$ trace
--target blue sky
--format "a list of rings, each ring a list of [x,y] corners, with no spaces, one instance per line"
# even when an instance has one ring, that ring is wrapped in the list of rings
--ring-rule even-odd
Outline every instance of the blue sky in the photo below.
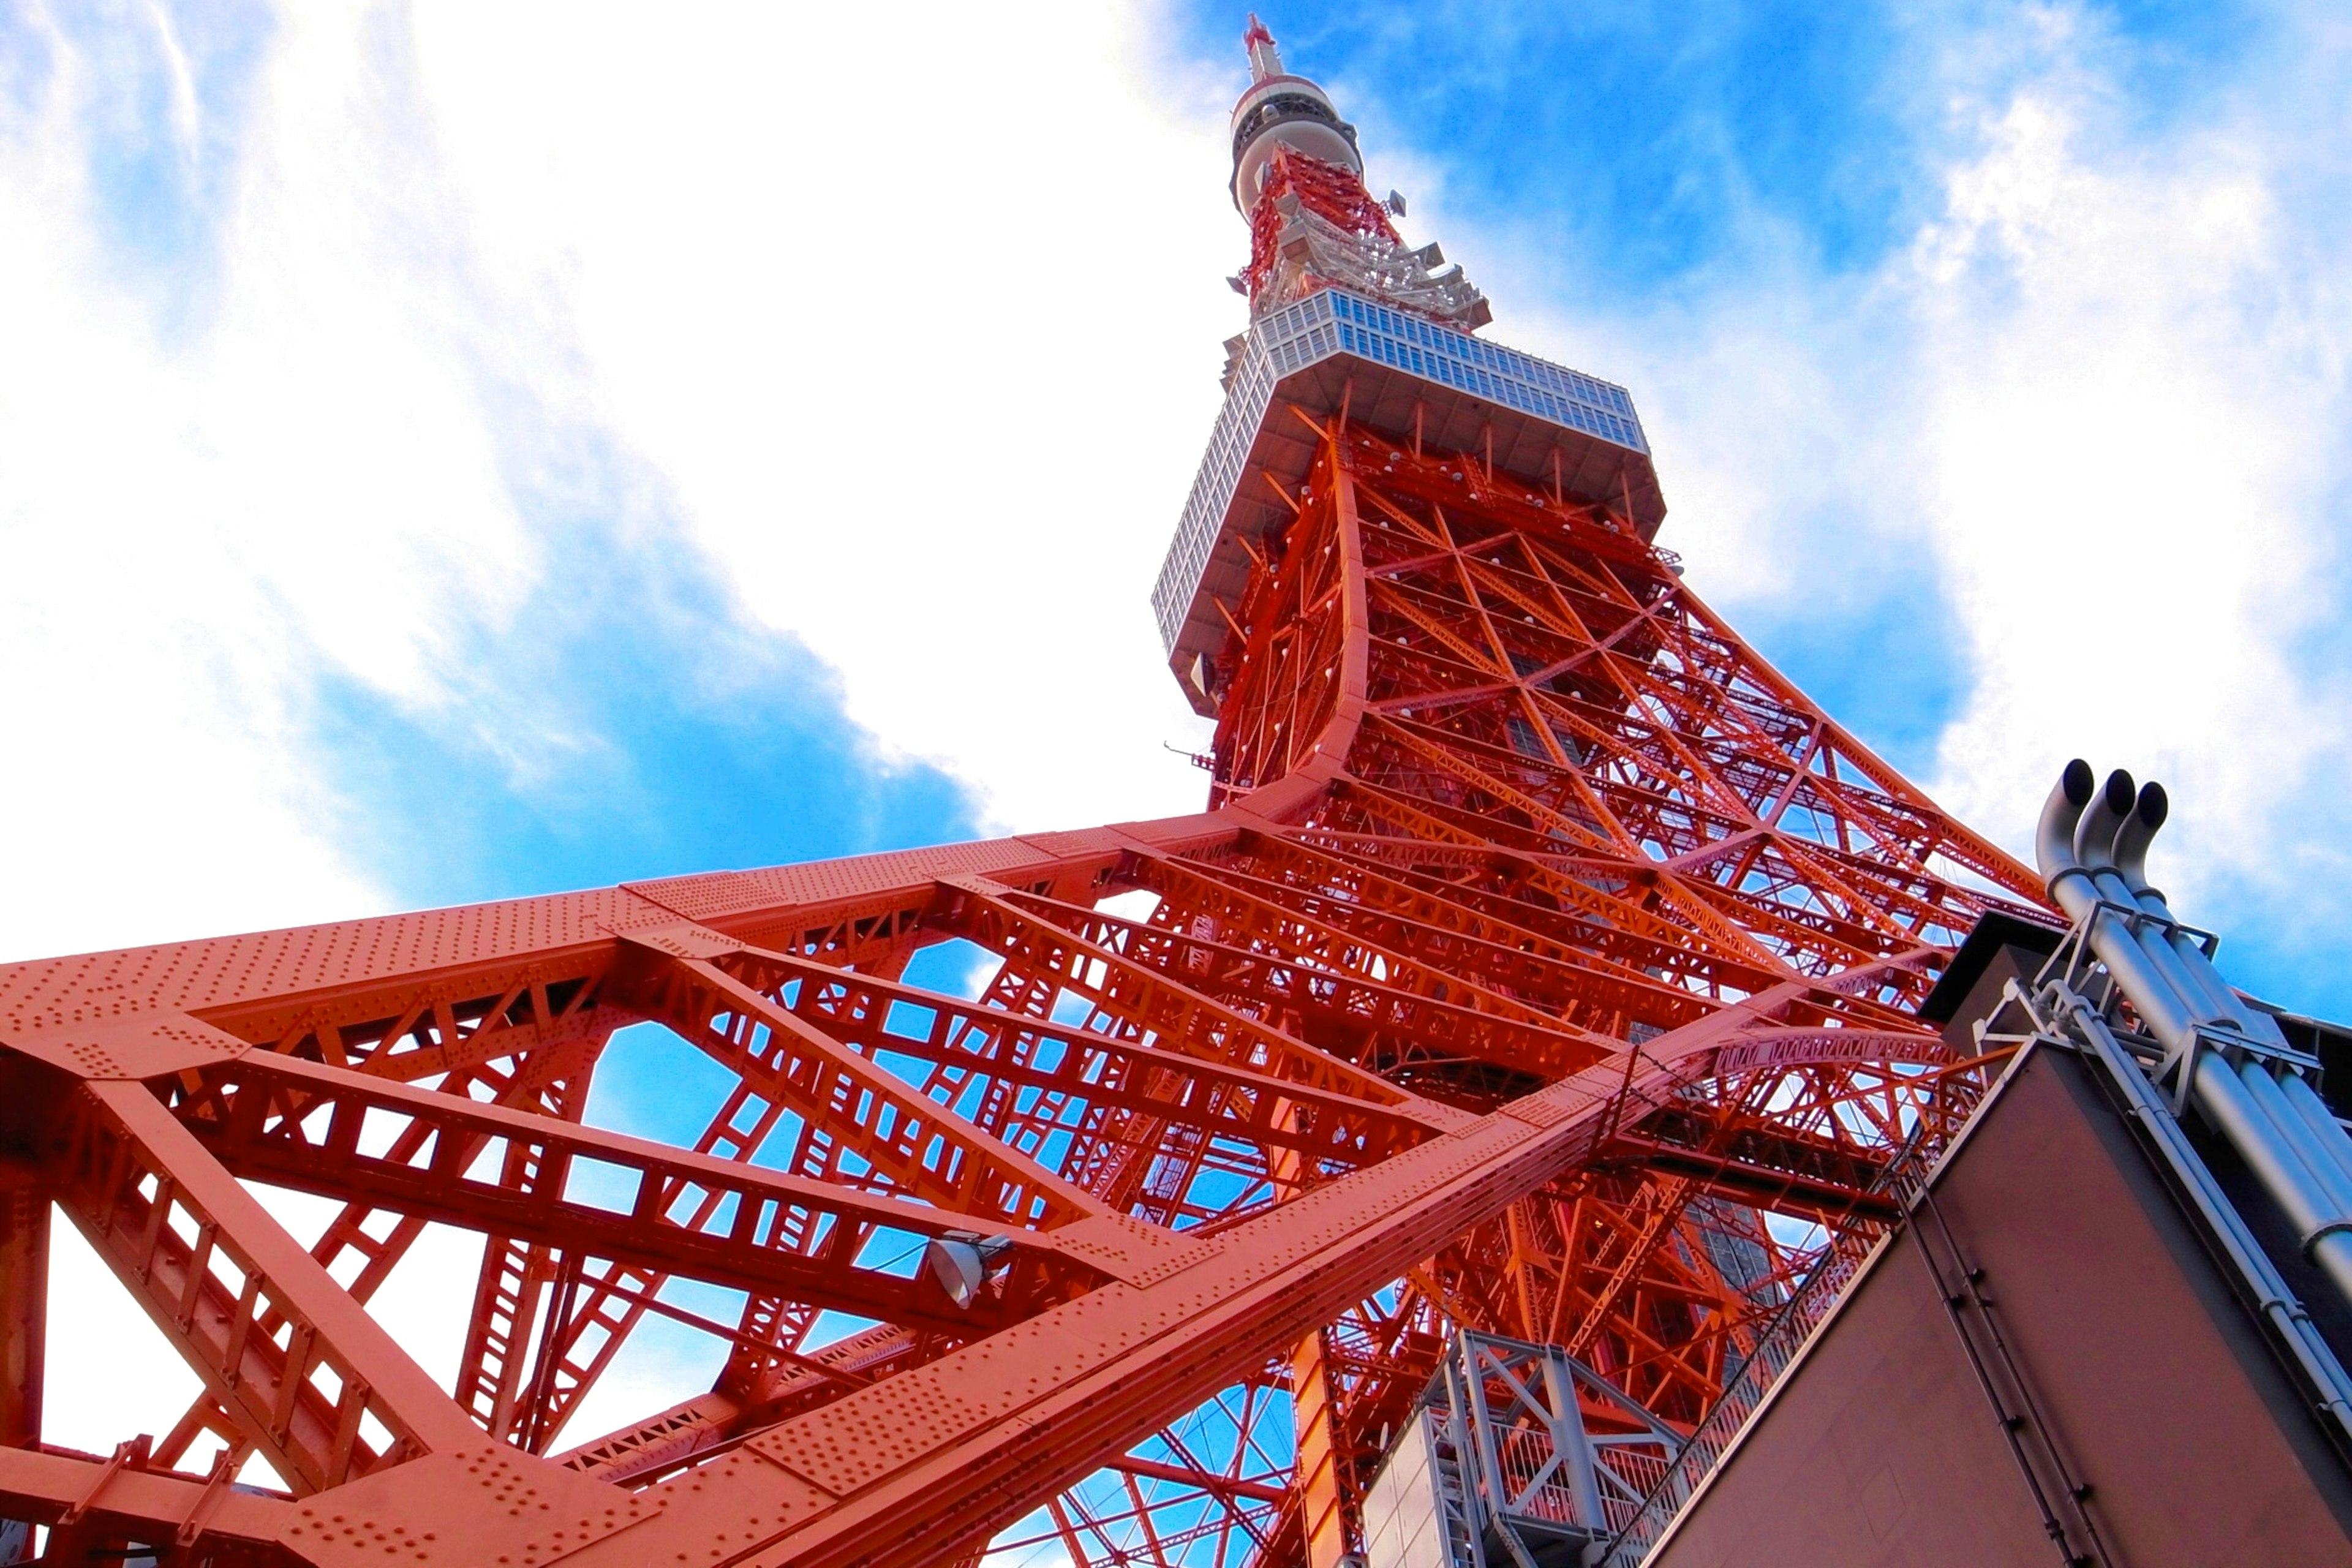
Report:
[[[568,419],[509,366],[476,350],[456,367],[493,438],[498,489],[543,562],[502,616],[457,618],[439,654],[444,688],[424,703],[299,647],[287,651],[295,733],[315,759],[323,828],[397,906],[457,903],[720,867],[804,859],[972,836],[979,825],[967,788],[936,766],[885,756],[845,718],[837,677],[788,633],[749,626],[719,565],[678,538],[679,520],[660,474],[635,462],[595,424]],[[55,89],[59,56],[76,54],[100,73],[79,112],[95,262],[144,310],[158,345],[184,348],[217,331],[225,237],[258,76],[268,65],[278,21],[265,5],[208,4],[169,8],[169,35],[128,11],[60,10],[52,38],[16,15],[0,36],[18,113]],[[392,613],[434,614],[422,603]]]
[[[1242,79],[1235,12],[1202,5],[1047,17],[1013,41],[980,24],[898,41],[901,122],[844,143],[824,61],[874,49],[876,36],[719,16],[650,52],[617,98],[630,34],[618,12],[560,33],[394,5],[331,24],[256,3],[0,12],[0,144],[9,161],[23,341],[7,439],[29,469],[11,514],[19,667],[86,762],[21,805],[62,825],[12,868],[26,886],[73,889],[93,842],[159,885],[137,910],[96,897],[5,932],[20,952],[517,893],[1184,808],[1200,784],[1166,750],[1201,742],[1159,671],[1139,602],[1214,401],[1202,372],[1235,309],[1216,280],[1243,241],[1222,192],[1222,110]],[[2262,984],[2316,1006],[2352,1005],[2326,930],[2264,921],[2336,856],[2326,779],[2340,752],[2343,310],[2326,281],[2346,251],[2343,168],[2312,108],[2343,100],[2344,31],[2322,10],[2223,5],[1283,5],[1268,14],[1294,68],[1325,79],[1362,128],[1372,170],[1496,296],[1498,336],[1628,381],[1646,412],[1692,580],[1843,721],[2012,843],[2039,780],[2067,750],[2179,771],[2191,883],[2250,928],[2239,945]],[[2154,552],[2154,603],[2231,602],[2194,651],[2204,706],[2125,696],[2077,721],[1993,609],[2002,556],[2055,532],[2086,551]],[[2176,486],[2145,521],[2096,521],[2189,430],[2265,404],[2251,529],[2186,532],[2196,508]],[[159,810],[106,712],[138,693],[196,785]],[[2055,427],[2030,452],[1968,433],[2080,408],[2095,384],[2149,400],[2088,443]],[[1992,516],[2055,470],[2067,492],[2033,517]],[[1134,312],[1127,335],[1067,330],[1105,301]],[[2148,337],[2191,344],[2182,354],[2103,356]],[[952,278],[922,255],[948,233],[964,248]],[[753,89],[799,75],[798,117]],[[2250,851],[2253,820],[2285,833],[2282,855]],[[2043,374],[2083,357],[2084,386]]]
[[[1796,221],[1832,267],[1870,258],[1899,235],[1895,216],[1919,200],[1893,152],[1916,132],[1898,85],[1909,63],[1892,12],[1873,7],[1717,4],[1678,6],[1609,5],[1402,7],[1370,18],[1351,5],[1286,5],[1281,26],[1296,58],[1313,58],[1328,77],[1371,85],[1389,129],[1422,146],[1448,150],[1451,198],[1488,222],[1523,226],[1550,247],[1577,255],[1596,292],[1655,291],[1736,250],[1740,206],[1757,202]],[[1204,37],[1224,30],[1215,9],[1192,8]]]
[[[980,825],[967,787],[936,765],[884,756],[845,716],[837,678],[793,637],[747,626],[714,563],[676,539],[652,476],[650,517],[612,516],[611,499],[639,488],[597,469],[607,455],[593,447],[571,453],[588,473],[517,472],[509,480],[518,510],[551,545],[551,566],[505,624],[474,627],[451,655],[467,678],[450,702],[404,707],[362,681],[331,671],[319,680],[311,719],[356,843],[406,903],[454,903],[726,867],[782,863],[976,836]]]
[[[444,602],[372,603],[367,545],[343,555],[309,537],[285,569],[227,521],[213,555],[283,635],[226,705],[270,714],[256,742],[283,761],[284,817],[345,884],[391,904],[439,902],[1170,808],[1197,784],[1136,746],[1132,764],[1090,747],[1088,787],[1031,805],[982,744],[939,731],[929,709],[973,710],[938,619],[959,602],[952,557],[895,556],[885,544],[797,582],[773,538],[833,532],[793,471],[747,424],[724,458],[671,449],[626,407],[642,392],[565,267],[609,238],[553,206],[515,221],[533,254],[520,269],[487,206],[522,119],[485,120],[466,79],[526,101],[577,66],[569,108],[599,103],[595,59],[534,63],[429,11],[379,10],[331,43],[258,5],[11,12],[4,81],[17,147],[80,160],[79,187],[60,205],[85,288],[135,313],[164,372],[184,371],[248,326],[238,294],[270,281],[250,254],[290,226],[339,262],[359,237],[397,297],[361,329],[425,350],[444,414],[479,441],[463,505],[494,513],[484,563],[468,525],[402,563],[401,587]],[[1781,344],[1881,383],[1928,351],[1887,298],[1889,277],[1951,208],[1953,170],[1984,153],[1987,117],[2038,90],[2070,95],[2096,156],[2145,167],[2232,114],[2310,38],[2296,16],[2229,6],[1288,5],[1269,16],[1295,65],[1334,87],[1381,170],[1416,189],[1416,217],[1489,281],[1498,332],[1633,382],[1657,434],[1677,542],[1750,636],[1864,735],[1927,779],[1970,694],[1969,633],[1935,556],[1886,521],[1910,499],[1872,488],[1870,443],[1842,474],[1835,410],[1815,414],[1813,480],[1755,499],[1740,546],[1773,566],[1722,571],[1692,467],[1747,410],[1649,384],[1612,347],[1667,366],[1724,318],[1788,313]],[[1165,250],[1184,260],[1229,257],[1240,235],[1216,196],[1215,114],[1240,78],[1233,14],[1189,4],[1062,42],[1099,56],[1111,130],[1090,151],[1110,163],[1155,154],[1167,188],[1108,208],[1113,230],[1156,208]],[[692,316],[660,284],[656,254],[619,283],[634,335],[702,339],[707,357],[648,374],[791,379],[793,365],[723,352],[730,321],[774,331],[757,270],[732,277]],[[970,167],[997,135],[1018,146],[1025,119],[1088,119],[1012,73],[961,103],[907,95],[943,186],[1024,175]],[[756,116],[661,149],[707,164],[696,195],[734,204],[824,178],[827,147]],[[341,452],[393,463],[444,458],[413,407],[364,395],[368,366],[331,342],[320,363],[263,367],[320,377]],[[813,239],[845,271],[889,280],[912,215],[864,177],[824,188],[881,216],[830,234],[813,200],[754,237],[800,266]],[[1174,416],[1115,454],[1160,481],[1132,487],[1118,564],[1150,564],[1198,438]],[[349,187],[332,209],[284,167],[307,106]],[[1162,741],[1194,740],[1131,638],[1105,694],[1146,699]],[[1157,341],[1082,362],[1142,395],[1182,375]],[[907,644],[897,712],[857,702],[867,639]],[[1061,561],[1056,592],[1129,612],[1130,579]],[[1049,779],[1077,732],[1048,711],[1005,721],[1041,737],[1022,773]],[[996,452],[968,480],[993,516],[1035,467]],[[623,227],[628,179],[584,160],[565,174]],[[298,60],[342,68],[349,90],[303,106],[283,86]],[[645,84],[649,112],[730,37],[724,24],[684,46],[684,68]],[[999,188],[989,187],[978,244],[1035,245]],[[394,648],[353,649],[328,595],[384,619]],[[1174,319],[1216,328],[1213,268],[1193,266]],[[990,376],[992,367],[950,342],[929,355],[938,372]],[[352,300],[327,297],[305,323],[331,341]],[[313,530],[365,529],[329,490]],[[872,420],[837,409],[821,433],[866,438]],[[905,500],[873,507],[861,524],[887,531]],[[934,298],[984,307],[986,285]],[[1181,409],[1209,407],[1194,370]],[[419,198],[437,180],[472,200]],[[866,338],[921,337],[914,320]],[[1808,342],[1806,313],[1837,319]],[[1037,401],[1083,398],[1066,380]],[[733,493],[710,498],[714,460]]]
[[[1947,167],[1966,152],[1972,128],[1949,111],[1953,94],[2011,89],[2050,61],[2025,40],[2024,8],[1992,5],[1821,5],[1713,1],[1696,5],[1285,5],[1276,22],[1291,61],[1337,87],[1376,153],[1402,143],[1441,154],[1446,216],[1541,255],[1545,289],[1594,313],[1641,319],[1668,303],[1718,295],[1727,279],[1801,268],[1812,289],[1839,296],[1864,290],[1945,206]],[[1916,776],[1933,775],[1937,744],[1966,690],[1960,628],[1926,563],[1845,559],[1816,596],[1780,595],[1741,607],[1740,628],[1833,712]],[[2235,5],[2130,4],[2068,8],[2085,35],[2114,135],[2150,148],[2258,80],[2296,37],[2273,10]],[[1231,27],[1223,8],[1193,5],[1183,11],[1192,47],[1212,54]],[[1516,299],[1498,296],[1496,334],[1511,334]],[[1680,451],[1659,452],[1671,501]],[[1834,508],[1817,525],[1843,523]]]
[[[1225,197],[1224,115],[1243,81],[1239,7],[715,8],[663,19],[619,5],[283,10],[266,5],[0,4],[0,644],[22,755],[2,780],[0,953],[26,955],[1191,809],[1202,733],[1161,668],[1145,598],[1208,427],[1245,237]],[[2225,931],[2233,974],[2287,1003],[2352,1016],[2346,929],[2352,663],[2342,551],[2352,456],[2352,26],[2325,5],[1299,4],[1264,8],[1294,68],[1324,80],[1361,129],[1373,178],[1496,299],[1495,337],[1628,384],[1644,413],[1691,582],[1842,720],[2011,846],[2067,754],[2162,774],[2179,813],[2158,859],[2185,913]],[[667,1133],[694,1122],[679,1064],[631,1045],[598,1113]],[[2088,656],[2100,639],[2131,646],[2126,680]]]
[[[1942,204],[1936,163],[1954,143],[1943,95],[1958,75],[1990,81],[2035,64],[2021,6],[1971,3],[1822,5],[1716,0],[1675,5],[1604,0],[1592,5],[1285,5],[1280,26],[1296,59],[1312,58],[1324,78],[1369,86],[1387,132],[1446,154],[1450,200],[1481,224],[1523,226],[1579,260],[1584,288],[1630,299],[1674,289],[1711,268],[1739,264],[1757,216],[1786,225],[1829,271],[1869,268]],[[2127,129],[2147,135],[2195,115],[2240,81],[2239,70],[2290,38],[2276,11],[2220,1],[2213,4],[2124,4],[2070,8],[2096,37],[2097,58]],[[1188,5],[1188,28],[1206,53],[1229,31],[1223,8]]]
[[[1579,5],[1287,6],[1276,24],[1295,61],[1332,85],[1364,130],[1377,184],[1410,148],[1399,184],[1435,181],[1430,224],[1496,295],[1496,332],[1628,380],[1647,411],[1673,516],[1663,540],[1690,555],[1694,580],[1832,713],[2014,846],[2036,790],[2070,750],[2170,776],[2184,809],[2167,872],[2223,925],[2246,983],[2307,1007],[2350,1005],[2333,893],[2339,858],[2345,440],[2341,110],[2347,37],[2341,18],[2294,5]],[[2086,584],[2158,642],[2154,667],[2127,690],[2068,693],[2064,617],[2044,611],[2038,654],[2011,630],[2053,597],[2035,560],[2046,543],[2085,559]],[[1225,27],[1219,12],[1187,6],[1186,24],[1204,51]],[[2297,883],[2326,906],[2317,920],[2287,916]]]

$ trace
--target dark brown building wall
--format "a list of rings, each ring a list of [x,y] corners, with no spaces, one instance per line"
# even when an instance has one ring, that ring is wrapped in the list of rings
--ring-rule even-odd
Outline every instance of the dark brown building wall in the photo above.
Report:
[[[2074,1475],[2093,1489],[2086,1507],[2116,1563],[2146,1568],[2352,1565],[2352,1481],[2083,1061],[2062,1050],[2035,1049],[2021,1059],[1932,1184],[1934,1199],[1991,1300],[2018,1365]],[[1654,1556],[1654,1568],[2050,1568],[2062,1561],[1913,1238],[1898,1235],[1884,1248]]]

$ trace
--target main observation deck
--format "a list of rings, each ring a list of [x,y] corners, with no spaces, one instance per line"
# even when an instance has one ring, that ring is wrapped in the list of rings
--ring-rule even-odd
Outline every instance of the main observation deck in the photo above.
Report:
[[[1666,511],[1640,420],[1624,387],[1386,307],[1348,290],[1327,287],[1253,326],[1153,594],[1153,607],[1172,668],[1196,710],[1213,717],[1216,708],[1201,678],[1202,662],[1223,644],[1226,626],[1215,604],[1235,610],[1248,578],[1244,539],[1256,539],[1286,515],[1255,470],[1292,492],[1306,479],[1316,451],[1312,433],[1299,420],[1267,417],[1281,404],[1319,418],[1345,407],[1351,421],[1443,449],[1464,450],[1533,484],[1559,485],[1565,497],[1603,502],[1629,517],[1643,539],[1653,538]]]

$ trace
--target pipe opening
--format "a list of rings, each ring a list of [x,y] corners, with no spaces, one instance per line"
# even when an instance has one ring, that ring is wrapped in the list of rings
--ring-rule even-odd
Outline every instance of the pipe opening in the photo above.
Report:
[[[2095,872],[2112,867],[2111,847],[2118,829],[2134,809],[2137,786],[2128,773],[2118,769],[2108,776],[2103,793],[2081,819],[2075,830],[2073,847],[2077,861]]]
[[[2136,799],[2136,783],[2126,770],[2117,769],[2109,774],[2105,786],[2106,808],[2119,817],[2133,810]]]
[[[2147,878],[2146,858],[2152,837],[2168,815],[2168,800],[2160,784],[2151,781],[2142,786],[2134,809],[2115,831],[2111,852],[2113,863],[2135,898],[2155,912],[2163,912],[2159,903],[2152,904],[2147,901],[2153,891]]]
[[[2074,849],[2075,828],[2085,806],[2095,792],[2095,777],[2088,763],[2078,757],[2068,763],[2060,781],[2045,803],[2036,830],[2034,841],[2036,862],[2054,898],[2062,877],[2081,868]],[[2059,900],[2071,914],[2079,914],[2063,899]]]

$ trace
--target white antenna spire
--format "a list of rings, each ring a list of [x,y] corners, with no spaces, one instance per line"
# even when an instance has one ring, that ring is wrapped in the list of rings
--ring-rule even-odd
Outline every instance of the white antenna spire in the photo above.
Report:
[[[1274,37],[1256,15],[1252,12],[1244,38],[1251,63],[1254,83],[1286,74]]]

